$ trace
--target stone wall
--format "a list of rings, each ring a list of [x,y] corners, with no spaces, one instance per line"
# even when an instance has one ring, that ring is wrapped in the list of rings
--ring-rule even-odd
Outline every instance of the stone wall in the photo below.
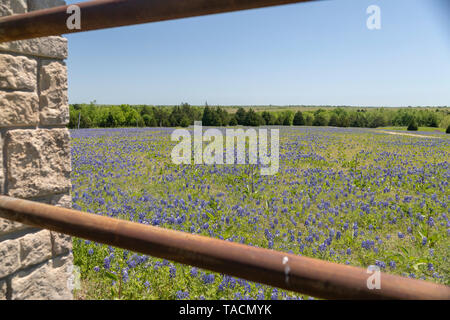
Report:
[[[71,207],[70,184],[71,158],[70,160],[69,132],[66,126],[69,120],[69,112],[67,92],[67,69],[64,61],[67,57],[67,40],[59,36],[0,44],[0,194],[67,207]],[[73,262],[71,237],[5,220],[0,218],[0,299],[72,299],[71,287]],[[64,4],[63,0],[0,0],[0,16],[23,13]]]

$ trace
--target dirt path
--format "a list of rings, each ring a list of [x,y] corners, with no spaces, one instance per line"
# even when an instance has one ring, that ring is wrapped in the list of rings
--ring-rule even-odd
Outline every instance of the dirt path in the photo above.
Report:
[[[438,138],[440,137],[432,136],[428,136],[416,134],[412,134],[406,133],[396,132],[381,130],[377,131],[380,132],[389,134],[394,135],[410,136],[414,137],[429,138]]]

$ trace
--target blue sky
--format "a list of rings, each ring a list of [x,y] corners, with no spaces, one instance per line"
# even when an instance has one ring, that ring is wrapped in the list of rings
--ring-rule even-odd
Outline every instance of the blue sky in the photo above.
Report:
[[[185,102],[200,106],[206,102],[211,105],[329,105],[388,106],[450,105],[450,5],[448,0],[331,0],[238,12],[67,35],[69,42],[69,103],[81,103],[95,100],[102,104],[138,104],[171,105]],[[368,30],[366,8],[371,5],[378,5],[381,10],[381,30]],[[68,4],[80,2],[68,0]]]

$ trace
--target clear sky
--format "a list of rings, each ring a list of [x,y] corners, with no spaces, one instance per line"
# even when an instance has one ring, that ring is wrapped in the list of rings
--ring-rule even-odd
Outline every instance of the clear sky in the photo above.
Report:
[[[88,103],[94,100],[102,104],[137,104],[170,105],[186,102],[195,105],[202,105],[206,101],[211,105],[332,105],[389,106],[450,105],[450,0],[330,0],[215,15],[68,35],[69,43],[69,103]],[[381,10],[381,30],[369,30],[366,25],[368,15],[365,10],[371,5],[378,5]],[[80,2],[69,0],[69,4]]]

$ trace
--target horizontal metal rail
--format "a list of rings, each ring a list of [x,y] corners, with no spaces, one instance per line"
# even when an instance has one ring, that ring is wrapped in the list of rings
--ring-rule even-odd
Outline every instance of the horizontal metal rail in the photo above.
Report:
[[[0,43],[3,42],[79,32],[123,26],[176,19],[242,10],[318,0],[97,0],[78,3],[81,14],[81,29],[68,29],[67,20],[75,12],[66,9],[70,6],[61,6],[27,13],[8,16],[0,18]]]
[[[368,289],[367,280],[372,275],[362,268],[343,265],[267,249],[258,248],[241,244],[116,219],[4,196],[0,196],[0,217],[27,224],[121,248],[198,267],[289,290],[321,298],[334,299],[450,299],[450,287],[429,282],[381,273],[381,289]]]

